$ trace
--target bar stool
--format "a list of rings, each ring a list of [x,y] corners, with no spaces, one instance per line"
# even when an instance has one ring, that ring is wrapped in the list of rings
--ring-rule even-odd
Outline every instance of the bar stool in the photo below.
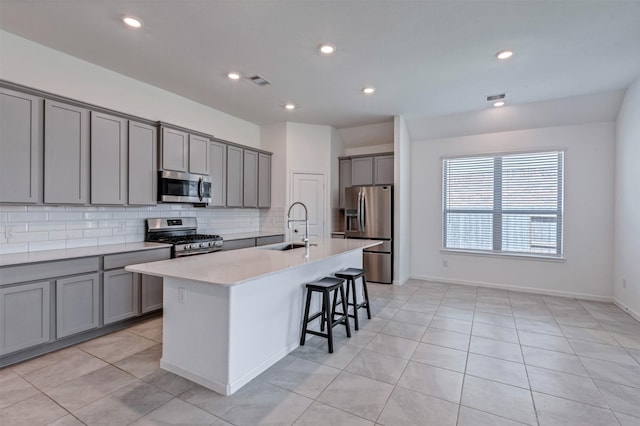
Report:
[[[344,279],[347,281],[347,289],[346,293],[347,301],[347,306],[353,306],[353,314],[347,315],[354,318],[355,326],[355,330],[359,330],[358,309],[364,307],[366,308],[368,319],[371,319],[371,315],[369,299],[364,269],[356,268],[348,268],[345,270],[335,273],[336,277]],[[356,280],[362,277],[363,299],[364,299],[362,303],[357,303],[356,284]],[[350,289],[353,294],[352,300],[350,303]],[[336,314],[342,314],[344,313],[336,312]]]
[[[306,334],[311,334],[327,338],[329,353],[333,353],[333,337],[332,328],[338,324],[345,324],[347,336],[351,337],[349,322],[348,316],[343,314],[335,319],[338,291],[340,293],[343,309],[346,313],[347,308],[343,287],[344,279],[329,277],[325,277],[318,281],[306,284],[307,293],[300,344],[302,347],[305,343]],[[311,297],[314,292],[322,293],[322,310],[309,316],[309,312]],[[318,317],[321,317],[321,332],[307,329],[307,324]],[[333,291],[333,303],[330,307],[331,294]],[[322,333],[326,325],[327,333]]]

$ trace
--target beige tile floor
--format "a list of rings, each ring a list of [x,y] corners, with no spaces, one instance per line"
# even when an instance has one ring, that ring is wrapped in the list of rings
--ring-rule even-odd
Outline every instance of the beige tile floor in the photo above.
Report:
[[[369,285],[375,318],[369,320],[361,314],[361,328],[348,340],[342,327],[336,327],[336,351],[328,355],[324,338],[312,338],[232,396],[224,397],[160,369],[162,318],[157,318],[88,342],[0,370],[0,425],[255,425],[259,424],[298,425],[447,425],[470,426],[495,425],[640,425],[640,323],[612,304],[412,280],[403,286]]]

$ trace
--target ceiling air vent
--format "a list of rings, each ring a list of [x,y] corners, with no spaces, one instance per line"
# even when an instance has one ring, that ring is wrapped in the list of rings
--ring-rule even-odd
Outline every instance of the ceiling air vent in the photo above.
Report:
[[[501,94],[491,95],[486,97],[486,101],[489,102],[497,101],[499,100],[503,100],[506,96],[507,95],[503,93]]]
[[[249,78],[252,81],[256,84],[260,86],[266,86],[271,84],[271,83],[262,77],[257,75],[254,76]]]

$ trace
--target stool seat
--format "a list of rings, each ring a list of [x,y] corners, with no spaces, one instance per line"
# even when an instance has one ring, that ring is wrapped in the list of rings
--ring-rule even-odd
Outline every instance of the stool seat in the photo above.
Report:
[[[315,282],[307,283],[306,286],[308,288],[316,288],[321,290],[325,289],[330,290],[335,286],[341,285],[344,283],[344,279],[330,277],[325,277]]]
[[[365,273],[364,269],[356,268],[347,268],[346,270],[340,271],[334,274],[338,277],[346,279],[357,279],[364,275]]]
[[[366,308],[367,316],[371,320],[371,315],[369,299],[367,285],[365,275],[365,270],[360,268],[353,268],[351,267],[335,273],[335,276],[346,280],[346,289],[347,307],[351,306],[353,309],[351,314],[349,314],[347,309],[342,312],[335,312],[339,315],[346,315],[354,319],[354,326],[355,330],[359,330],[359,326],[358,309],[362,308]],[[362,279],[363,302],[359,303],[357,301],[356,286],[356,280]]]
[[[307,293],[300,344],[302,346],[305,344],[306,334],[311,334],[327,338],[329,353],[333,353],[333,337],[332,328],[339,324],[344,324],[346,329],[347,336],[351,337],[348,314],[340,314],[337,318],[336,307],[339,292],[343,311],[347,310],[346,298],[344,291],[344,278],[325,277],[317,281],[306,283]],[[310,315],[309,312],[312,294],[314,291],[322,295],[322,310]],[[314,320],[320,316],[320,332],[313,330],[307,330],[308,323]],[[333,303],[331,303],[332,292],[333,294]],[[324,333],[325,326],[328,330]]]

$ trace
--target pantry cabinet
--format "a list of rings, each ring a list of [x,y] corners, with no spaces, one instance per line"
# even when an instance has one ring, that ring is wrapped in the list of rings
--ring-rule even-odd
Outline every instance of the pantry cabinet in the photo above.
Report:
[[[0,87],[0,203],[26,203],[30,204],[42,201],[42,187],[41,183],[42,169],[42,134],[41,130],[43,99]]]

